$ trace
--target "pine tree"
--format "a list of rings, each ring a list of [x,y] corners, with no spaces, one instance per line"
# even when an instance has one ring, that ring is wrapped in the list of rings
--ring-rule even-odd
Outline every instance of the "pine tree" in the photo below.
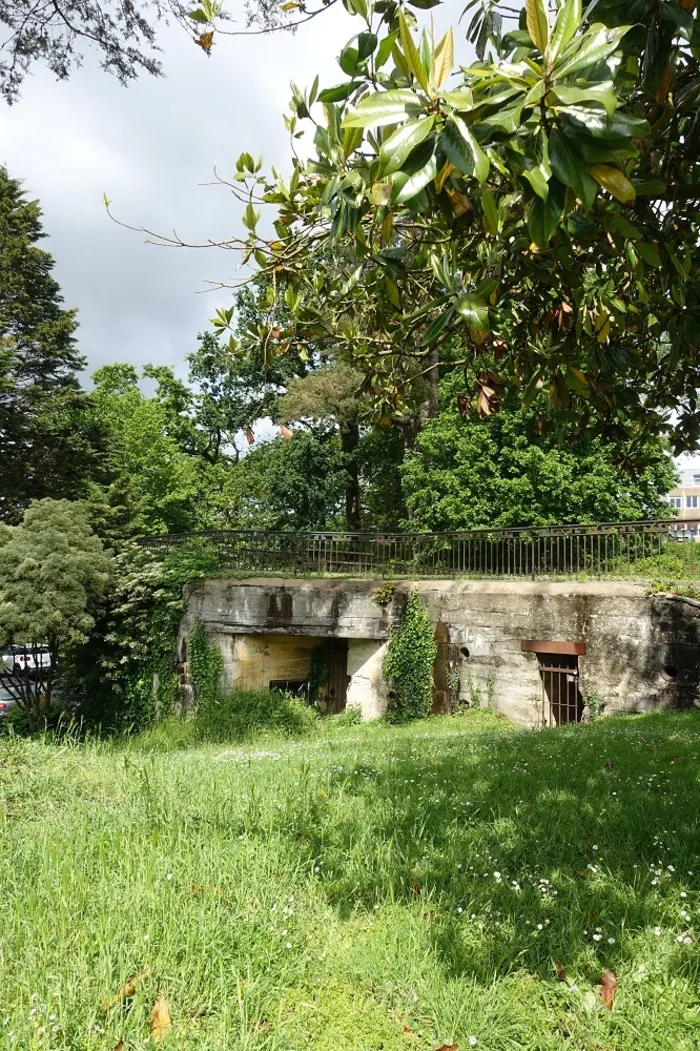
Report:
[[[64,308],[60,288],[52,274],[54,259],[38,245],[44,235],[38,202],[28,200],[19,181],[10,177],[6,169],[0,166],[0,519],[16,521],[31,500],[44,497],[72,497],[79,494],[93,451],[87,415],[86,397],[79,387],[77,371],[84,365],[75,342],[76,311]]]

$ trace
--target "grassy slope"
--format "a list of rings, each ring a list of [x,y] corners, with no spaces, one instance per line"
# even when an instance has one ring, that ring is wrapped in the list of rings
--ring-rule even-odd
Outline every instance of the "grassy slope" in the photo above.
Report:
[[[0,1048],[112,1050],[123,1037],[125,1050],[150,1047],[148,1016],[158,994],[170,1003],[173,1027],[166,1045],[181,1051],[252,1049],[342,1051],[427,1049],[476,1037],[478,1049],[687,1049],[700,1047],[700,860],[698,856],[700,713],[607,720],[591,727],[527,734],[499,726],[484,715],[437,719],[409,728],[349,727],[305,743],[267,741],[244,748],[212,748],[155,755],[103,745],[62,747],[0,741]],[[595,982],[605,967],[617,973],[619,994],[611,1013],[600,1007]],[[132,1001],[108,1003],[133,971],[141,974]],[[552,959],[564,964],[569,979],[558,982]]]

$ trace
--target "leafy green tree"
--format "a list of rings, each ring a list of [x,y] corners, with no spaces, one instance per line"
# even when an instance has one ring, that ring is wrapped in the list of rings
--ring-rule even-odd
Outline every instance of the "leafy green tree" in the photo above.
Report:
[[[540,433],[544,410],[536,402],[524,413],[512,391],[497,414],[485,419],[464,410],[461,392],[464,380],[456,374],[441,384],[441,413],[426,423],[403,464],[403,484],[412,527],[432,531],[581,522],[608,522],[670,516],[667,494],[678,478],[672,461],[661,439],[649,440],[637,452],[637,463],[625,462],[632,452],[604,441],[595,423],[564,439],[553,428]]]
[[[288,127],[293,138],[312,120],[313,144],[307,161],[294,149],[291,177],[267,176],[246,152],[239,159],[233,183],[244,206],[246,234],[228,241],[282,286],[291,318],[287,326],[271,325],[258,334],[267,355],[312,336],[333,344],[339,357],[362,370],[379,416],[401,421],[416,414],[415,380],[436,379],[444,348],[458,336],[465,365],[498,354],[498,370],[473,369],[472,405],[484,416],[496,411],[502,385],[513,386],[526,408],[544,388],[565,427],[595,408],[605,431],[613,436],[666,432],[679,450],[700,441],[697,389],[700,384],[700,20],[693,0],[600,0],[583,11],[581,0],[558,0],[550,15],[544,0],[528,0],[514,23],[509,8],[491,0],[472,0],[470,32],[481,57],[471,66],[455,71],[452,30],[436,41],[427,30],[415,35],[416,21],[408,6],[346,0],[359,31],[339,55],[345,79],[320,91],[317,80],[306,93],[294,88]],[[265,204],[275,209],[269,235],[260,223]]]
[[[198,526],[206,487],[201,462],[180,447],[181,433],[173,434],[174,429],[182,430],[183,422],[178,413],[157,397],[146,397],[138,386],[139,376],[131,365],[119,364],[102,367],[94,375],[95,388],[90,397],[99,424],[106,435],[107,449],[108,495],[114,493],[125,511],[133,532],[152,534],[171,532],[185,532]]]
[[[320,367],[304,377],[291,380],[287,392],[277,403],[277,417],[288,422],[295,420],[308,420],[327,423],[331,421],[337,425],[341,451],[345,459],[347,479],[345,490],[345,516],[347,530],[358,531],[362,528],[362,517],[358,454],[360,442],[360,417],[364,402],[360,393],[363,382],[362,374],[347,365],[339,363],[333,366]]]
[[[94,624],[94,612],[109,582],[111,560],[90,528],[83,508],[77,503],[45,499],[32,504],[27,510],[20,525],[4,529],[0,541],[0,636],[4,642],[24,645],[26,654],[32,657],[36,670],[33,677],[25,671],[2,672],[3,684],[15,698],[28,720],[31,730],[41,726],[42,705],[50,706],[55,672],[66,649],[85,641]],[[50,666],[42,668],[38,653],[42,645],[47,645],[51,654]]]
[[[17,521],[31,500],[47,496],[75,498],[84,494],[86,476],[98,467],[99,434],[90,421],[88,404],[76,377],[83,363],[75,345],[76,311],[65,309],[58,285],[52,274],[54,260],[38,244],[44,236],[38,202],[27,200],[19,181],[11,178],[4,167],[0,167],[0,453],[0,516],[7,521]]]
[[[255,447],[230,470],[221,496],[222,510],[231,528],[243,528],[283,530],[316,530],[339,529],[344,527],[344,505],[347,477],[347,465],[336,433],[328,428],[316,427],[296,431],[290,440],[280,437]]]

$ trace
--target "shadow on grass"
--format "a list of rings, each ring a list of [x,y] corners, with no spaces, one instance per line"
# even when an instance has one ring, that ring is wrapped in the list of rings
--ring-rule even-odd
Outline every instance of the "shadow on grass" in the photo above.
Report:
[[[314,857],[323,859],[322,879],[330,902],[342,917],[395,904],[422,911],[430,942],[448,976],[471,974],[483,981],[519,968],[552,978],[554,959],[575,967],[617,967],[638,957],[639,939],[654,940],[656,926],[666,937],[665,972],[700,977],[698,949],[675,937],[694,939],[691,920],[681,914],[688,908],[696,925],[700,869],[699,807],[700,713],[688,713],[609,719],[592,726],[530,733],[431,736],[427,723],[425,737],[395,744],[389,757],[333,774],[342,809],[307,835]]]

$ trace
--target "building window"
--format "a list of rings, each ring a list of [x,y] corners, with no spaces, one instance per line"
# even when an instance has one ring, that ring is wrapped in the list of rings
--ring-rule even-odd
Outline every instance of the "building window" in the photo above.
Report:
[[[686,509],[697,509],[698,505],[698,497],[695,495],[691,496],[689,494],[686,498]]]
[[[672,507],[678,510],[682,508],[682,497],[669,497],[669,501]]]

